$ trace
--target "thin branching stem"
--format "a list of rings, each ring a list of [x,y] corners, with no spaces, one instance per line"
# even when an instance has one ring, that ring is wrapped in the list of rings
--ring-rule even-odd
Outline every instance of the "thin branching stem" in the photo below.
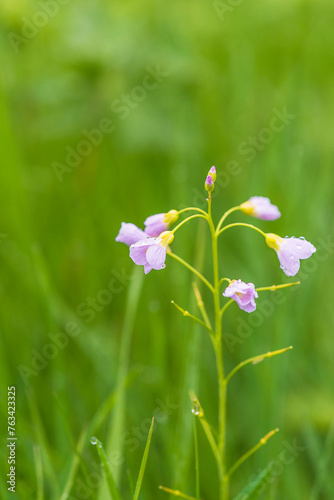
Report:
[[[240,210],[240,206],[237,206],[230,209],[224,213],[219,222],[216,229],[216,233],[218,234],[221,228],[223,223],[230,214],[236,211]]]
[[[191,216],[190,216],[185,219],[178,224],[175,228],[173,228],[171,232],[174,234],[175,232],[185,224],[191,220],[197,218],[202,218],[206,220],[208,220],[208,218],[207,214],[203,215],[204,214],[196,214]]]
[[[228,472],[228,476],[231,477],[234,472],[251,456],[259,449],[266,444],[268,440],[278,432],[280,432],[278,428],[271,431],[259,441],[259,443],[246,453],[230,468]]]
[[[262,291],[274,291],[285,288],[295,286],[300,284],[300,281],[297,282],[284,284],[278,285],[272,285],[272,286],[256,288],[256,290],[257,292]]]
[[[266,233],[265,233],[257,227],[253,225],[245,223],[234,223],[223,227],[220,231],[217,232],[217,236],[219,236],[225,231],[228,229],[235,227],[247,227],[252,229],[258,232],[263,236],[266,237]]]
[[[181,214],[190,211],[196,211],[206,216],[207,218],[207,212],[199,208],[195,207],[189,207],[182,209],[178,211],[178,214]]]
[[[212,332],[213,330],[210,320],[206,311],[205,305],[202,299],[198,286],[196,282],[193,282],[193,286],[196,299],[198,307],[199,308],[205,323]]]
[[[294,348],[290,345],[289,347],[282,349],[255,356],[248,359],[238,364],[229,374],[226,378],[226,384],[228,384],[231,379],[240,369],[249,364],[256,364],[267,358],[271,358],[272,357],[286,352]]]
[[[214,293],[214,289],[211,283],[198,271],[183,259],[175,254],[170,250],[166,253],[172,257],[183,265],[196,275],[210,290],[213,294]]]
[[[210,333],[211,334],[213,334],[213,332],[211,328],[204,322],[195,316],[191,314],[187,311],[183,309],[173,301],[170,302],[184,315],[182,316],[188,317],[192,319],[207,329]]]

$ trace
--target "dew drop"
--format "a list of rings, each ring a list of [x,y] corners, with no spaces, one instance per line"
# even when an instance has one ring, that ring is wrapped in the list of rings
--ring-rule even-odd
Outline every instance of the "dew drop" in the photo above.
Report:
[[[98,439],[96,437],[92,437],[90,440],[90,443],[93,445],[97,445],[98,443]]]
[[[201,417],[203,414],[203,412],[200,406],[195,402],[193,402],[193,405],[192,410],[191,410],[193,415]]]

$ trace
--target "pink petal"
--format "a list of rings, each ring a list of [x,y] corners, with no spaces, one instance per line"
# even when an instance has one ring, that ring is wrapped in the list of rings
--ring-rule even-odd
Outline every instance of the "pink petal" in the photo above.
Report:
[[[136,265],[145,265],[147,262],[146,254],[147,250],[147,246],[141,246],[137,247],[133,245],[130,248],[130,257]]]
[[[165,266],[166,254],[166,248],[161,246],[162,245],[157,244],[152,246],[148,248],[146,256],[147,260],[147,262],[154,268],[152,269],[158,270],[163,269]]]
[[[130,223],[124,223],[124,222],[121,224],[121,228],[118,235],[117,234],[116,241],[119,242],[124,243],[129,246],[147,237],[146,233],[140,229],[134,224]]]

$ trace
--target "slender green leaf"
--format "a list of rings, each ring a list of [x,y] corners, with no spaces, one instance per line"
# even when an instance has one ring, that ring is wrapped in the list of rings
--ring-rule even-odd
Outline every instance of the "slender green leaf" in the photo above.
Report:
[[[111,500],[121,500],[121,498],[117,488],[116,483],[114,479],[108,459],[102,444],[96,437],[91,438],[91,443],[97,446],[97,449],[102,466],[105,474],[107,485]]]
[[[79,440],[74,452],[70,469],[69,473],[64,489],[60,498],[60,500],[66,500],[71,492],[76,475],[78,471],[81,460],[81,454],[85,443],[87,438],[87,428],[85,425],[80,435]]]
[[[154,424],[154,419],[153,417],[152,421],[147,440],[143,456],[139,473],[133,498],[133,500],[138,500],[139,495],[144,475],[147,461],[151,442]]]
[[[41,449],[40,447],[35,445],[33,448],[36,473],[37,492],[36,499],[37,500],[44,500],[44,486],[43,471],[43,467]]]
[[[193,420],[194,438],[195,458],[195,462],[196,482],[196,499],[199,500],[200,496],[200,487],[199,466],[199,462],[198,443],[197,426],[197,422],[195,418]]]
[[[113,450],[121,452],[124,445],[124,441],[122,437],[124,430],[126,403],[126,382],[128,373],[133,331],[135,319],[143,284],[144,273],[140,267],[134,266],[132,277],[128,290],[127,303],[120,350],[120,358],[115,391],[115,407],[110,424],[110,432],[107,438],[106,445],[106,449],[108,454]],[[113,467],[114,475],[116,482],[118,483],[121,471],[121,467]],[[106,488],[104,483],[99,494],[99,500],[105,500]]]
[[[267,468],[262,471],[257,477],[254,481],[247,485],[233,500],[253,500],[257,499],[260,494],[263,490],[263,485],[271,470],[268,466]]]

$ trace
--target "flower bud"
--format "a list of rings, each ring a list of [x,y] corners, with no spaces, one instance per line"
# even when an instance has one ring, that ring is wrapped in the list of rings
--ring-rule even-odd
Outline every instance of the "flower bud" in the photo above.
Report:
[[[212,175],[208,175],[205,182],[205,188],[208,193],[211,193],[214,189],[214,182],[211,176]]]
[[[178,220],[179,215],[178,211],[174,210],[170,210],[169,212],[164,215],[164,219],[163,220],[167,225],[169,227],[173,224]]]
[[[213,182],[215,182],[217,177],[216,170],[217,169],[213,166],[210,170],[208,176],[209,174],[212,178]]]

